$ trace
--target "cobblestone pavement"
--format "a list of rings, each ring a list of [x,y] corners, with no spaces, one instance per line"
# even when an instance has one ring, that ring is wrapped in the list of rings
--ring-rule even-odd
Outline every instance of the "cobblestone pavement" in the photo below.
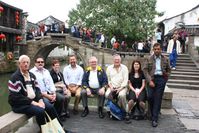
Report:
[[[91,112],[87,117],[83,118],[78,115],[79,116],[72,116],[72,118],[67,120],[64,124],[66,128],[74,132],[79,133],[199,133],[199,131],[195,130],[187,130],[178,118],[178,116],[176,115],[169,115],[163,114],[160,116],[159,125],[158,127],[154,128],[151,125],[151,121],[147,120],[141,120],[137,121],[133,119],[131,124],[127,124],[122,121],[113,120],[107,117],[103,119],[98,118],[98,114],[95,112]]]
[[[175,110],[180,120],[184,125],[187,129],[191,130],[195,130],[199,131],[199,99],[198,90],[194,90],[178,89],[172,89],[173,93],[173,107]]]

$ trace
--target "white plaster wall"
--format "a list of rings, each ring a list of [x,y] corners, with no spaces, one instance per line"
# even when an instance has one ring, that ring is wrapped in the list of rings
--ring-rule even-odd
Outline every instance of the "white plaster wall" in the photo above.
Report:
[[[197,36],[195,37],[194,38],[194,42],[195,46],[198,46],[199,48],[199,37]]]
[[[163,22],[165,25],[165,34],[166,34],[177,25],[175,24],[179,22],[184,22],[186,26],[187,25],[199,25],[199,7],[183,15],[175,17],[171,19],[163,21]]]

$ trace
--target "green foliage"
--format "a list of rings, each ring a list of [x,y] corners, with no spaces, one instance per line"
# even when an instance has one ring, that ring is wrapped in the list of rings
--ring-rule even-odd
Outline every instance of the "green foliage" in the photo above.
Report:
[[[155,24],[154,19],[156,15],[161,16],[162,14],[163,13],[158,13],[155,9],[156,4],[156,0],[80,0],[80,4],[78,6],[77,4],[77,9],[73,9],[73,10],[69,12],[69,25],[71,26],[75,23],[82,26],[83,27],[87,27],[96,29],[96,30],[104,33],[110,37],[114,34],[115,35],[120,37],[125,35],[132,40],[136,40],[145,39],[150,36],[154,32]]]
[[[199,55],[199,46],[196,47],[196,48],[198,52]]]

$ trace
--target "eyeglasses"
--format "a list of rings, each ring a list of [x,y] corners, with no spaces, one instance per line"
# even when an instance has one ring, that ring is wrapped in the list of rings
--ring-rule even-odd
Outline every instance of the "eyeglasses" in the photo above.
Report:
[[[44,61],[38,61],[35,63],[44,63]]]

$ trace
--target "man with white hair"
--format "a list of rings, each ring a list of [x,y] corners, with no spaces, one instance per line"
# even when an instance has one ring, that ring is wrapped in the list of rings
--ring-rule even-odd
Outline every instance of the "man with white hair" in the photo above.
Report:
[[[87,67],[82,80],[82,86],[83,88],[81,92],[82,102],[84,108],[85,108],[81,116],[84,117],[88,115],[89,111],[88,107],[88,103],[87,98],[93,96],[93,95],[97,95],[98,97],[98,110],[99,118],[104,118],[103,109],[105,97],[105,92],[108,81],[107,80],[107,76],[105,72],[101,67],[97,65],[98,63],[97,57],[93,56],[89,58],[89,66]]]
[[[118,105],[124,110],[126,110],[126,95],[127,91],[128,75],[128,69],[125,65],[121,64],[121,59],[120,55],[116,54],[113,57],[113,62],[115,63],[107,67],[107,71],[106,71],[108,79],[108,88],[106,92],[105,97],[109,99],[113,99],[115,96],[118,100]]]
[[[55,109],[52,104],[51,104],[47,101],[43,100],[40,90],[40,88],[38,88],[38,86],[35,75],[29,71],[30,62],[30,58],[26,55],[21,55],[19,58],[18,67],[20,68],[16,70],[16,71],[11,77],[8,83],[9,93],[8,101],[11,106],[13,111],[17,113],[20,113],[25,114],[31,116],[36,116],[36,118],[37,122],[40,127],[46,123],[45,116],[45,111],[48,113],[52,120],[53,119],[57,117],[58,117]]]

